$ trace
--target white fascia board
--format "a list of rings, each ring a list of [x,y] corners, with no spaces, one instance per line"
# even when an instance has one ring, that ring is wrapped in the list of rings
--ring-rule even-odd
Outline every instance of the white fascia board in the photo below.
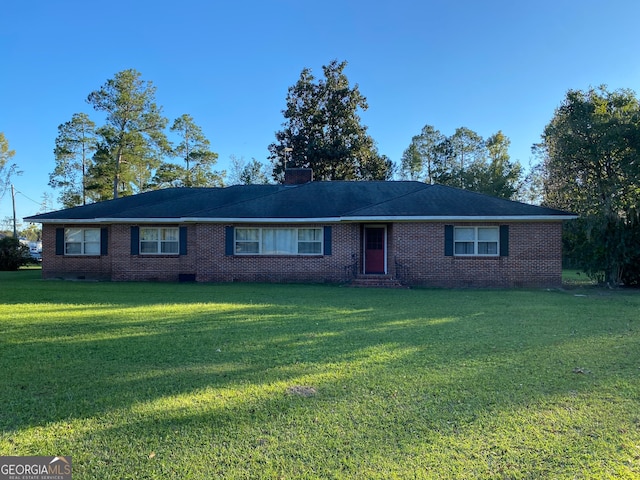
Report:
[[[94,218],[92,219],[45,219],[39,220],[35,223],[50,224],[115,224],[113,223],[121,224],[136,223],[134,224],[145,223],[184,223],[182,219],[178,218],[140,218],[136,219],[124,218]]]
[[[236,224],[241,223],[253,224],[260,223],[264,224],[291,223],[337,223],[341,221],[341,217],[301,218],[207,218],[187,217],[180,220],[186,223],[232,223]]]
[[[357,222],[367,223],[378,222],[493,222],[500,221],[523,222],[560,221],[576,219],[578,215],[526,215],[522,216],[371,216],[303,218],[213,218],[206,217],[160,218],[106,218],[84,219],[42,219],[36,223],[49,224],[159,224],[195,223],[256,224],[293,224]]]
[[[341,221],[356,222],[451,222],[455,221],[460,222],[479,222],[502,221],[528,222],[551,221],[558,221],[576,219],[578,215],[523,215],[521,216],[385,216],[341,217]]]
[[[83,219],[48,219],[38,220],[37,223],[48,224],[154,224],[201,223],[249,223],[253,224],[260,223],[267,223],[271,224],[282,223],[337,223],[341,221],[340,217],[304,218],[238,218],[182,217],[180,218],[173,217],[169,218],[105,218]]]
[[[43,219],[39,220],[28,221],[31,223],[52,224],[90,224],[103,223],[97,221],[94,219]]]
[[[147,218],[139,219],[104,218],[94,218],[92,219],[46,219],[38,220],[34,223],[51,224],[91,224],[136,223],[182,223],[181,219],[171,218],[173,219],[151,219]]]

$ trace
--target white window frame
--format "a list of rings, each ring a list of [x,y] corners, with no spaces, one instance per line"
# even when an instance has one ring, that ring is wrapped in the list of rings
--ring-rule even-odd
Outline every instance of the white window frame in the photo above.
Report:
[[[101,253],[101,228],[64,228],[64,254],[70,256],[99,256]],[[70,252],[69,249],[70,245],[79,245],[80,247],[79,251]],[[81,238],[73,239],[78,241],[70,241],[71,234],[79,233],[80,237]],[[91,239],[87,240],[88,233],[90,232],[97,236],[97,240]]]
[[[179,227],[140,227],[139,238],[139,251],[140,255],[179,255],[180,249],[180,234]],[[155,239],[144,239],[146,231],[156,231]],[[166,240],[166,233],[169,231],[175,231],[175,240]],[[175,244],[175,251],[163,251],[163,247],[173,244]],[[147,247],[155,242],[155,247],[154,251],[144,251],[147,249],[143,247],[143,242]]]
[[[454,235],[453,244],[454,256],[465,257],[477,256],[486,257],[496,257],[500,256],[500,230],[499,226],[456,226],[454,229]],[[480,230],[490,230],[495,232],[495,240],[488,241],[484,240],[480,240]],[[495,252],[489,253],[479,253],[480,250],[479,245],[483,243],[495,243]],[[458,253],[457,244],[463,244],[461,243],[473,244],[473,253]],[[463,230],[473,230],[473,240],[469,239],[465,239],[457,240],[457,233]]]
[[[236,227],[234,230],[234,255],[245,256],[257,255],[278,256],[318,256],[323,255],[324,249],[324,236],[322,227]],[[296,252],[288,252],[284,251],[268,252],[264,251],[264,243],[265,236],[271,234],[271,232],[282,232],[286,230],[294,231],[295,240],[293,242],[296,247]],[[301,252],[301,245],[317,244],[317,252]],[[303,238],[301,239],[302,232],[306,230],[313,230],[315,239],[311,240]],[[257,244],[257,251],[250,251],[239,248],[239,245],[243,245],[248,246]],[[243,233],[251,231],[252,235],[243,235]],[[277,239],[277,233],[275,234]]]

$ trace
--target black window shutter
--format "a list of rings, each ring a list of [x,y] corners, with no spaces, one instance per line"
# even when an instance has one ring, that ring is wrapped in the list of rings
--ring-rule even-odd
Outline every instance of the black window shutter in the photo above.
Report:
[[[445,256],[454,256],[454,225],[445,225]]]
[[[324,244],[324,250],[323,254],[326,255],[332,255],[332,227],[330,226],[326,226],[323,228]]]
[[[138,255],[139,253],[139,227],[137,226],[132,226],[130,230],[131,232],[131,255]]]
[[[182,255],[186,255],[187,253],[187,227],[182,225],[179,229],[179,254]]]
[[[108,255],[108,228],[104,227],[101,230],[100,252],[101,255]]]
[[[230,256],[234,255],[234,226],[226,226],[225,229],[225,255]]]
[[[509,256],[509,225],[500,225],[500,256]]]
[[[65,237],[64,232],[64,228],[56,228],[56,237],[55,251],[56,255],[64,255],[64,243]]]

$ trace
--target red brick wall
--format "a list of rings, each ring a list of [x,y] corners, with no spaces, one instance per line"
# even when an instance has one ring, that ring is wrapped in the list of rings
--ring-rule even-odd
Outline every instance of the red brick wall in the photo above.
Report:
[[[43,224],[42,241],[42,274],[45,279],[57,278],[89,280],[110,280],[112,276],[111,260],[110,256],[70,256],[56,255],[56,230],[57,226]],[[69,226],[75,228],[96,228],[96,225],[83,225],[75,224]]]
[[[187,255],[131,255],[131,225],[112,225],[110,229],[109,242],[109,253],[112,257],[112,279],[116,281],[139,281],[143,280],[156,281],[178,281],[180,274],[195,273],[197,256],[196,225],[187,225]],[[152,227],[171,227],[176,225],[153,224]]]
[[[393,261],[389,263],[397,270],[393,272],[401,281],[411,284],[444,287],[522,287],[559,286],[561,282],[561,240],[562,224],[558,222],[522,223],[509,223],[509,257],[457,257],[444,255],[444,223],[401,223],[393,225]],[[500,223],[483,223],[482,225],[498,225]],[[457,222],[458,227],[466,224]]]
[[[332,224],[332,254],[328,256],[225,256],[225,224],[187,224],[187,255],[130,255],[130,225],[109,225],[108,256],[78,257],[55,255],[55,225],[43,225],[43,278],[58,278],[111,279],[115,281],[148,280],[177,281],[180,274],[194,274],[197,281],[209,282],[257,281],[266,282],[346,282],[362,270],[362,225],[354,224]],[[509,223],[509,257],[445,257],[444,252],[444,223],[415,223],[388,224],[388,272],[406,284],[445,287],[518,287],[559,286],[561,282],[561,222],[522,223]],[[273,227],[297,226],[282,224]]]
[[[347,267],[356,260],[351,258],[360,235],[356,224],[332,225],[332,254],[327,256],[289,256],[251,255],[231,256],[225,255],[225,225],[202,224],[198,226],[198,243],[201,247],[198,252],[197,268],[197,281],[243,282],[248,281],[273,282],[342,282],[350,279]],[[299,225],[279,224],[272,227],[299,227]],[[323,225],[305,224],[304,227],[322,227]],[[251,227],[251,225],[242,225],[242,227]]]

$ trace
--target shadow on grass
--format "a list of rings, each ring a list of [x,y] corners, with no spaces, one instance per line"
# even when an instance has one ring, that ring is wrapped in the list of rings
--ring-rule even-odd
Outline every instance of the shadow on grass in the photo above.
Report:
[[[227,462],[248,461],[236,457],[238,446],[254,449],[259,464],[263,447],[275,444],[302,468],[307,454],[299,440],[308,435],[320,439],[313,448],[326,448],[327,467],[347,472],[363,467],[365,455],[390,456],[397,449],[433,442],[441,435],[454,435],[480,419],[564,396],[616,388],[622,397],[637,394],[619,387],[633,378],[638,360],[637,297],[593,299],[554,292],[512,291],[364,291],[332,287],[249,285],[75,284],[46,282],[37,302],[17,293],[9,313],[1,313],[0,400],[4,408],[0,423],[4,438],[12,438],[31,428],[86,420],[88,429],[70,434],[88,471],[109,460],[118,463],[118,448],[169,456],[206,450],[217,459],[211,473],[223,473]],[[287,393],[288,386],[311,385],[317,393],[306,399]],[[335,457],[335,451],[356,452],[354,465]],[[142,462],[139,467],[163,470]]]

